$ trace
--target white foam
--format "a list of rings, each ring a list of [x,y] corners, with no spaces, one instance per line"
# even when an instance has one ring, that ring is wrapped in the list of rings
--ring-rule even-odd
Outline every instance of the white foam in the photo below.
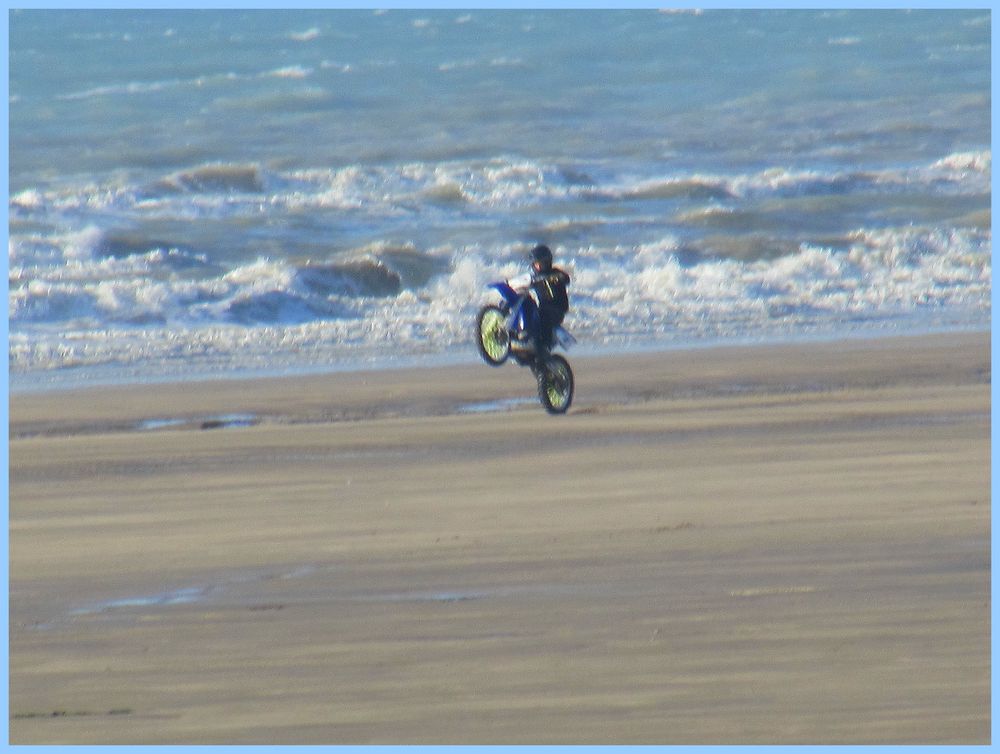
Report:
[[[954,153],[926,165],[862,172],[829,172],[775,168],[731,176],[700,173],[652,176],[627,175],[589,182],[569,182],[558,165],[506,156],[482,161],[449,161],[437,163],[407,163],[396,166],[358,166],[273,172],[251,165],[207,165],[162,178],[161,185],[175,189],[158,195],[126,185],[89,185],[63,190],[26,189],[10,198],[10,212],[42,216],[50,212],[97,211],[137,212],[148,218],[259,217],[264,192],[266,206],[274,210],[355,209],[379,215],[396,216],[412,213],[415,201],[456,201],[487,211],[514,210],[525,207],[542,207],[562,201],[650,199],[704,201],[712,204],[688,210],[695,212],[728,212],[735,200],[848,193],[856,190],[905,191],[921,190],[954,195],[977,195],[990,192],[991,152],[986,151]]]
[[[38,209],[42,207],[44,203],[44,198],[42,193],[36,189],[28,189],[17,193],[11,197],[10,202],[11,209]]]
[[[298,65],[285,66],[262,73],[261,76],[268,77],[294,79],[303,79],[308,77],[315,71],[308,66]]]
[[[308,267],[286,255],[233,262],[153,242],[147,250],[140,241],[112,255],[98,220],[73,230],[79,217],[160,219],[213,218],[255,223],[263,214],[355,218],[377,227],[396,218],[460,225],[472,217],[486,227],[539,219],[550,232],[596,239],[592,242],[562,241],[556,252],[573,277],[568,327],[583,343],[598,344],[651,337],[745,336],[762,332],[794,332],[814,327],[861,326],[900,317],[957,317],[987,323],[991,304],[991,235],[988,228],[907,227],[855,230],[831,249],[813,241],[774,259],[751,248],[735,259],[685,256],[685,241],[667,230],[655,207],[622,218],[617,209],[629,196],[679,202],[680,218],[699,223],[745,212],[741,199],[875,189],[976,195],[989,185],[991,153],[957,152],[928,163],[862,174],[776,169],[737,175],[621,176],[592,170],[598,178],[569,177],[555,165],[519,157],[271,172],[248,166],[205,166],[183,173],[204,178],[196,191],[171,190],[155,200],[127,185],[23,190],[10,199],[11,215],[28,216],[27,230],[15,230],[9,241],[10,369],[14,372],[112,364],[136,370],[178,368],[195,363],[218,369],[375,358],[391,353],[433,353],[469,347],[469,330],[478,306],[491,298],[484,285],[522,271],[525,244],[502,241],[409,245],[393,269],[395,242],[377,243]],[[655,237],[636,243],[607,241],[621,222]],[[54,218],[67,217],[66,230],[50,234],[36,228]],[[340,270],[332,260],[361,264]]]
[[[738,198],[806,195],[832,189],[848,191],[856,187],[862,188],[879,185],[887,187],[935,186],[938,190],[942,181],[953,183],[955,190],[964,193],[979,193],[988,190],[991,170],[991,150],[951,154],[926,166],[908,167],[863,172],[851,171],[829,173],[816,170],[792,170],[785,168],[770,168],[751,174],[725,175],[699,173],[675,176],[634,177],[621,182],[580,189],[584,193],[594,193],[614,198],[667,196],[686,193],[713,192]]]
[[[103,233],[98,227],[91,225],[76,233],[70,233],[63,237],[63,256],[68,263],[79,263],[92,260],[97,246],[103,238]]]
[[[968,178],[970,173],[977,173],[986,178],[991,176],[991,150],[954,153],[932,163],[930,167],[931,171],[939,170],[957,180]]]
[[[439,71],[444,72],[452,71],[458,69],[466,69],[475,67],[477,65],[477,61],[473,59],[467,59],[460,61],[450,61],[439,64],[438,69]]]
[[[324,59],[321,63],[321,68],[337,70],[342,73],[349,73],[355,71],[357,67],[355,64],[348,63]]]
[[[292,41],[303,42],[313,41],[321,36],[320,28],[312,27],[302,32],[291,32],[288,36]]]
[[[218,73],[220,74],[203,75],[187,78],[180,78],[151,81],[136,81],[102,86],[55,96],[58,101],[75,101],[122,96],[134,96],[160,93],[174,89],[197,88],[247,80],[251,77],[231,72]]]

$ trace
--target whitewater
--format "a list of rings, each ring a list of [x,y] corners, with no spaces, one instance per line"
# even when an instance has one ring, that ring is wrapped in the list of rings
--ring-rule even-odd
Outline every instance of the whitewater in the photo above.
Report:
[[[585,349],[602,350],[989,328],[991,288],[990,22],[989,11],[465,11],[14,11],[10,20],[9,361],[12,389],[372,366],[475,357],[470,327],[490,281],[522,272],[529,247],[547,242],[573,278],[568,326]]]

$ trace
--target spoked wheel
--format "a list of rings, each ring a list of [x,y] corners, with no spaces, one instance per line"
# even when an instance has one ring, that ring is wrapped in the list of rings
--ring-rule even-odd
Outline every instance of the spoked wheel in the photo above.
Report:
[[[559,355],[550,355],[544,364],[539,367],[537,371],[538,389],[540,401],[549,414],[561,414],[566,412],[570,406],[574,392],[574,378],[569,364],[566,359]]]
[[[476,340],[479,352],[485,361],[492,366],[500,366],[506,361],[510,353],[510,343],[506,325],[506,314],[496,305],[486,305],[480,311],[477,318]]]

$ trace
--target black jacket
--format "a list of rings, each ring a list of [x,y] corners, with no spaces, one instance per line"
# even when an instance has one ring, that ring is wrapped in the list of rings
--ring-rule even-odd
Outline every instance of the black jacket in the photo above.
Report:
[[[532,275],[531,287],[535,291],[540,307],[557,309],[564,314],[569,307],[567,288],[570,282],[570,276],[563,270],[553,267],[550,271],[543,273],[536,273]]]

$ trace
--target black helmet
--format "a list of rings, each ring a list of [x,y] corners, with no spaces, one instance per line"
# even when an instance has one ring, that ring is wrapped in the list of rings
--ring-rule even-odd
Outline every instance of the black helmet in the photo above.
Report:
[[[553,254],[547,245],[537,245],[532,249],[531,254],[532,263],[541,271],[547,271],[551,270],[553,261]]]

